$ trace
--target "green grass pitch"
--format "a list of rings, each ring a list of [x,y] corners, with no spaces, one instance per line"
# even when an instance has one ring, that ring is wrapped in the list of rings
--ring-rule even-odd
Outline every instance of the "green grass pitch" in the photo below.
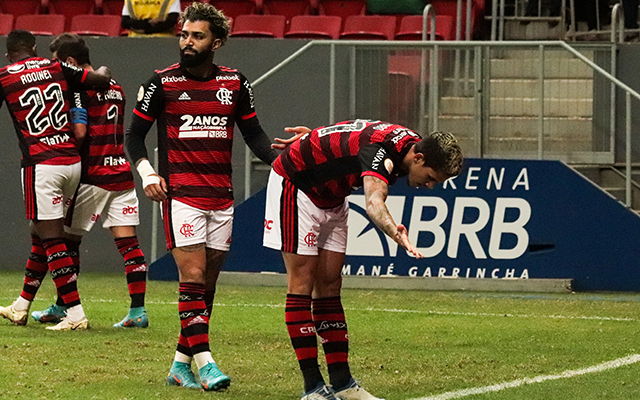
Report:
[[[513,399],[598,399],[640,399],[640,362],[608,370],[596,371],[488,393],[457,397],[445,397],[451,392],[588,368],[605,362],[640,353],[640,294],[518,294],[496,293],[344,290],[343,296],[350,336],[350,359],[353,375],[375,395],[391,400],[424,398]],[[226,392],[205,392],[165,386],[164,380],[173,358],[178,335],[177,282],[149,282],[147,291],[148,329],[117,329],[110,327],[125,315],[129,303],[124,275],[82,272],[79,282],[80,294],[91,325],[91,330],[78,332],[51,332],[32,320],[24,327],[13,326],[6,320],[0,320],[0,399],[94,399],[117,400],[150,399],[299,399],[302,389],[301,380],[284,324],[284,288],[219,286],[211,320],[210,338],[212,352],[222,371],[232,377],[232,384]],[[18,296],[22,285],[22,274],[18,272],[0,272],[0,304],[7,305]],[[54,298],[54,288],[48,276],[31,311],[47,307]]]

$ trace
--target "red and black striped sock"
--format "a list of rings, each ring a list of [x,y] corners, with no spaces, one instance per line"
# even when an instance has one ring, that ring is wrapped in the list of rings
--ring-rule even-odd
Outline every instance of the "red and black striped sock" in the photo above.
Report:
[[[313,299],[313,318],[317,333],[322,339],[330,380],[332,387],[336,389],[342,388],[347,385],[351,377],[348,361],[348,334],[344,311],[341,302],[340,296]]]
[[[318,383],[324,382],[318,364],[318,354],[317,339],[311,311],[311,296],[307,295],[300,295],[288,293],[286,298],[285,317],[288,332],[303,376],[306,392],[316,387]]]
[[[179,294],[179,312],[182,330],[180,335],[186,339],[192,356],[194,356],[199,353],[210,351],[208,334],[209,328],[209,316],[206,310],[206,306],[204,298],[205,292],[205,285],[193,283],[180,283]]]
[[[26,300],[33,301],[42,282],[46,276],[48,270],[46,253],[42,245],[42,241],[38,236],[32,235],[31,240],[32,244],[31,253],[27,261],[26,265],[24,282],[22,292],[20,296]]]
[[[188,340],[186,338],[183,333],[183,329],[181,329],[180,335],[177,347],[177,351],[183,354],[188,357],[192,357],[193,355],[189,346]],[[215,289],[211,291],[205,291],[204,298],[205,303],[208,315],[211,316],[215,293]]]
[[[131,308],[144,307],[146,288],[147,266],[142,250],[140,248],[137,236],[132,237],[116,238],[115,241],[118,250],[124,259],[125,270],[129,293],[131,298]]]
[[[81,304],[77,288],[78,267],[73,261],[70,255],[65,242],[62,238],[54,238],[50,239],[42,240],[43,247],[46,253],[48,267],[51,272],[59,296],[67,307],[72,307]]]

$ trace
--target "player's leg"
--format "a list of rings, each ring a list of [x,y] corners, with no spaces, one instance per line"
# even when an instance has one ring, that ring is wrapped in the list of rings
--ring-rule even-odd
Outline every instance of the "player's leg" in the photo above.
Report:
[[[311,297],[318,259],[315,238],[318,228],[316,221],[319,213],[317,209],[303,193],[299,191],[288,181],[271,171],[267,188],[263,243],[265,247],[281,250],[283,259],[287,272],[287,280],[288,286],[285,309],[285,318],[287,329],[304,381],[304,394],[302,399],[334,399],[331,389],[326,386],[318,365],[318,354],[317,339],[311,311]]]
[[[342,278],[341,273],[344,262],[348,233],[347,225],[349,209],[347,201],[341,206],[325,212],[326,219],[323,224],[321,232],[318,238],[318,265],[314,283],[314,288],[312,304],[314,321],[317,333],[321,337],[331,384],[337,398],[345,400],[379,400],[358,385],[351,375],[348,359],[349,345],[348,329],[341,299]]]
[[[25,325],[27,322],[27,312],[38,290],[48,271],[47,258],[41,240],[31,223],[32,228],[31,237],[31,252],[26,264],[25,273],[22,292],[15,302],[6,307],[0,307],[0,315],[8,319],[17,325]]]
[[[130,307],[127,315],[119,322],[112,326],[116,327],[138,327],[145,328],[149,325],[147,313],[145,307],[146,283],[148,267],[138,241],[136,228],[139,224],[138,207],[138,199],[134,189],[120,191],[108,191],[108,200],[104,208],[103,227],[110,229],[117,248],[124,261],[125,273],[130,300]]]
[[[73,198],[65,203],[64,237],[67,248],[79,275],[80,269],[80,247],[83,236],[90,231],[95,223],[100,218],[100,214],[108,199],[108,192],[95,186],[84,184],[80,184],[77,189]],[[56,303],[41,311],[35,311],[31,314],[34,319],[40,322],[52,322],[59,323],[67,314],[67,306],[64,302],[63,296],[58,294]]]

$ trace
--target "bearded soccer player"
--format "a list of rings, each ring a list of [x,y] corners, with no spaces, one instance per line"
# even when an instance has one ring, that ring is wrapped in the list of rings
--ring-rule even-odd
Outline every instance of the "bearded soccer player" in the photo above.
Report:
[[[73,93],[72,123],[77,138],[81,138],[80,151],[82,162],[82,171],[79,188],[67,211],[65,225],[67,242],[73,252],[78,253],[83,235],[90,231],[99,218],[103,218],[103,226],[111,231],[117,248],[124,259],[127,283],[131,301],[128,315],[113,327],[148,327],[148,319],[144,304],[146,285],[147,266],[138,241],[135,227],[139,225],[138,202],[132,173],[124,152],[124,131],[123,127],[125,99],[124,91],[116,81],[111,80],[110,89],[104,92],[86,91]],[[55,38],[49,46],[53,57],[70,65],[92,71],[88,46],[79,35],[65,33]],[[40,322],[57,322],[66,315],[67,308],[59,295],[56,303],[44,310],[33,312],[31,317]]]
[[[68,115],[70,107],[68,94],[70,90],[105,90],[109,88],[110,72],[105,66],[94,72],[81,69],[57,61],[38,57],[36,53],[35,38],[29,31],[15,30],[8,35],[6,43],[10,65],[0,69],[0,99],[6,102],[15,127],[22,153],[22,181],[27,217],[32,223],[32,251],[27,263],[23,291],[16,301],[7,307],[0,307],[0,315],[18,325],[26,325],[29,309],[48,268],[51,272],[58,292],[68,307],[67,315],[59,324],[46,328],[52,330],[81,330],[89,327],[77,290],[77,279],[78,265],[72,257],[63,236],[64,203],[75,193],[80,177],[80,158]]]
[[[218,275],[230,244],[233,214],[233,196],[231,176],[231,156],[234,124],[238,125],[245,141],[254,154],[268,165],[278,156],[260,125],[255,111],[252,89],[246,78],[236,70],[213,64],[214,52],[223,45],[229,34],[229,23],[222,13],[209,4],[193,3],[181,15],[182,29],[179,42],[181,62],[158,71],[141,87],[131,123],[127,133],[126,147],[142,178],[145,194],[152,200],[161,202],[166,241],[179,269],[179,310],[181,330],[174,362],[167,378],[168,384],[208,390],[219,390],[228,387],[230,379],[220,371],[211,354],[208,334],[210,317]],[[148,160],[144,140],[155,119],[157,121],[160,162],[158,174]],[[199,373],[199,383],[191,370],[192,359],[196,363]]]
[[[463,157],[457,141],[450,133],[436,132],[422,138],[407,127],[379,121],[355,120],[315,129],[283,151],[274,163],[268,182],[263,242],[266,247],[281,250],[288,277],[288,291],[285,310],[286,326],[303,375],[305,390],[302,400],[380,400],[367,392],[352,378],[348,362],[348,331],[341,300],[341,272],[344,261],[347,242],[348,196],[354,187],[364,186],[367,214],[376,226],[415,257],[421,258],[422,254],[409,242],[406,228],[394,221],[385,204],[389,188],[400,176],[407,176],[408,185],[416,188],[425,187],[430,188],[461,172]],[[318,365],[317,335],[323,344],[331,386],[326,385]]]

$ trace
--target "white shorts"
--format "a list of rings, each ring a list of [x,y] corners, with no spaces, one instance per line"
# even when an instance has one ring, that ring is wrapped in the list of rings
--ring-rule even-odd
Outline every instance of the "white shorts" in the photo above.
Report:
[[[228,251],[230,246],[233,223],[234,206],[220,210],[204,210],[193,207],[176,200],[168,199],[162,203],[162,211],[167,247],[168,251],[174,248],[204,243],[207,248],[224,251]]]
[[[284,179],[272,170],[270,174],[267,187],[263,242],[265,247],[301,255],[318,255],[318,248],[341,253],[346,253],[348,230],[347,224],[349,211],[349,204],[346,198],[343,205],[330,209],[320,209],[311,201],[305,193],[299,190],[289,181]]]
[[[26,212],[26,218],[32,220],[55,220],[65,217],[65,205],[73,196],[78,186],[81,174],[81,164],[79,162],[71,165],[54,165],[38,164],[22,168],[22,186]]]
[[[79,187],[76,195],[70,203],[67,211],[65,223],[65,232],[72,234],[81,236],[90,231],[95,223],[101,218],[103,219],[102,227],[107,228],[115,226],[135,226],[139,225],[138,205],[138,200],[135,189],[131,189],[120,191],[111,191],[92,185],[82,183]]]

